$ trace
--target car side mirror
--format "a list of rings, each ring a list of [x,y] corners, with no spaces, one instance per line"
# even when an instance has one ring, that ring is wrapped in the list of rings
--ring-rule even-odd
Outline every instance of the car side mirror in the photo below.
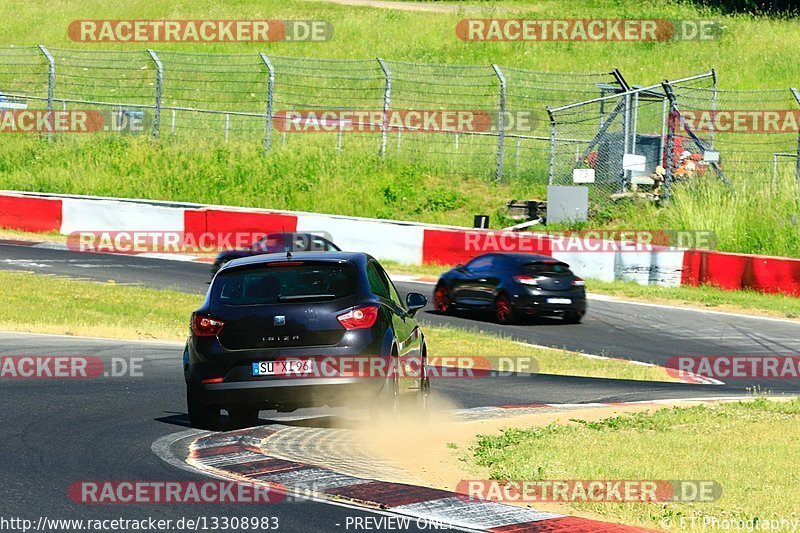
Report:
[[[455,267],[456,270],[461,271],[465,271],[466,269],[465,265],[461,264],[457,264]]]
[[[406,301],[406,306],[409,312],[412,316],[419,310],[423,308],[427,305],[427,299],[423,294],[417,293],[412,292],[407,294]]]

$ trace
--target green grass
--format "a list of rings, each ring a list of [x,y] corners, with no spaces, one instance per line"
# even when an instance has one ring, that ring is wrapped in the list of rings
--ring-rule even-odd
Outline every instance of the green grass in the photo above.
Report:
[[[475,463],[489,468],[491,479],[506,480],[610,479],[647,480],[716,480],[722,487],[721,499],[711,502],[677,503],[604,503],[570,504],[573,508],[596,513],[607,519],[645,527],[660,528],[670,522],[672,529],[679,529],[679,518],[711,516],[735,519],[797,518],[796,484],[800,481],[794,458],[800,454],[800,442],[795,438],[800,425],[800,400],[777,402],[760,398],[753,401],[720,404],[716,406],[677,407],[614,417],[595,422],[577,420],[568,425],[557,424],[536,428],[509,428],[499,435],[480,435],[473,450]]]
[[[6,303],[0,310],[0,330],[28,331],[32,332],[117,338],[180,340],[187,338],[189,314],[202,304],[202,296],[173,291],[160,290],[110,283],[102,283],[39,275],[23,272],[0,272],[0,294]]]
[[[676,305],[687,305],[725,311],[749,313],[758,312],[768,315],[786,318],[800,318],[800,299],[785,294],[767,294],[749,290],[729,291],[711,286],[684,286],[673,288],[654,286],[645,286],[632,282],[606,282],[595,280],[587,280],[588,291],[595,293],[614,295],[651,303],[666,303]]]
[[[152,47],[167,52],[204,52],[254,54],[263,51],[270,55],[348,59],[381,57],[399,61],[504,66],[556,72],[606,72],[618,66],[631,83],[647,84],[717,68],[722,89],[786,88],[797,83],[793,57],[800,42],[800,21],[792,18],[761,18],[748,15],[726,15],[686,2],[652,2],[644,0],[506,1],[452,4],[463,9],[453,13],[432,13],[348,6],[316,1],[237,0],[224,3],[182,0],[167,3],[139,0],[69,2],[60,0],[36,10],[21,0],[8,0],[6,10],[17,15],[0,20],[3,43],[25,46],[43,43],[55,49],[140,51],[144,57],[144,44],[72,43],[65,28],[75,19],[183,19],[211,18],[324,19],[334,24],[334,40],[320,43],[155,43]],[[215,203],[470,225],[474,214],[491,214],[493,228],[508,224],[504,207],[509,199],[545,198],[547,142],[523,143],[519,170],[515,170],[515,143],[506,143],[506,180],[498,185],[493,183],[493,146],[482,146],[479,154],[460,159],[435,154],[441,149],[432,135],[419,142],[404,141],[403,157],[393,157],[393,139],[389,144],[387,161],[377,158],[377,135],[346,135],[342,154],[336,153],[336,135],[290,137],[284,146],[278,134],[273,135],[273,149],[267,157],[261,155],[261,119],[252,119],[247,137],[235,133],[230,143],[221,142],[220,118],[211,133],[173,137],[165,132],[159,145],[145,138],[96,136],[60,138],[50,145],[35,137],[7,134],[0,148],[0,188],[47,192],[101,195]],[[792,256],[800,255],[797,219],[799,198],[793,176],[782,176],[774,190],[769,187],[771,168],[758,168],[734,177],[734,191],[725,190],[710,178],[693,185],[677,187],[671,205],[660,207],[647,203],[627,202],[593,211],[593,228],[715,230],[721,250]],[[725,29],[719,41],[650,43],[479,43],[459,41],[454,34],[455,23],[466,16],[552,18],[651,18],[720,20]],[[263,76],[257,75],[247,105],[263,111]],[[149,83],[153,77],[146,60],[125,78],[132,83],[144,76]],[[167,60],[165,105],[175,104],[169,88],[176,76]],[[473,141],[462,138],[461,157]],[[0,71],[0,89],[11,82]],[[737,156],[725,153],[729,165],[736,163]],[[162,129],[168,128],[169,115],[162,117]],[[476,14],[464,11],[470,6],[479,6]],[[146,84],[146,94],[136,97],[152,100]]]
[[[203,297],[170,290],[158,290],[139,287],[38,275],[25,272],[5,272],[0,272],[0,296],[5,304],[0,309],[0,330],[136,339],[184,340],[188,333],[188,320],[191,312],[201,305]],[[476,330],[467,331],[446,327],[424,327],[431,356],[463,357],[469,356],[486,358],[497,369],[502,358],[506,364],[530,363],[528,367],[514,366],[521,371],[536,371],[556,374],[661,381],[672,380],[662,368],[638,366],[617,360],[588,359],[574,352],[527,345]],[[501,366],[500,370],[511,370],[510,366]]]
[[[338,157],[334,148],[296,151],[291,144],[277,148],[266,158],[258,146],[196,142],[189,144],[177,142],[158,146],[149,138],[113,137],[56,143],[50,146],[37,139],[20,137],[0,147],[0,188],[5,189],[154,199],[345,214],[356,216],[401,219],[460,225],[471,224],[473,214],[491,208],[493,216],[509,196],[524,196],[528,188],[521,182],[499,185],[488,181],[431,174],[410,162],[391,159],[382,164],[376,155],[351,155]]]
[[[726,29],[719,41],[651,43],[490,43],[463,42],[456,38],[454,28],[457,21],[467,16],[464,11],[448,14],[344,6],[331,3],[296,0],[238,0],[227,2],[177,0],[169,3],[140,0],[121,0],[111,5],[101,0],[87,0],[78,4],[64,0],[51,1],[46,8],[36,9],[23,0],[7,0],[4,7],[17,15],[0,20],[0,33],[8,44],[23,45],[46,44],[53,47],[132,50],[145,47],[131,44],[87,44],[70,41],[66,30],[70,22],[77,19],[236,19],[325,19],[334,25],[334,40],[320,43],[209,43],[205,44],[157,43],[156,49],[187,51],[234,52],[242,53],[262,51],[278,55],[316,56],[327,58],[366,58],[383,57],[397,60],[477,64],[495,63],[538,70],[605,72],[616,66],[638,83],[658,83],[668,74],[674,77],[692,74],[713,66],[720,71],[724,88],[787,87],[796,83],[793,55],[800,42],[797,20],[755,18],[747,15],[725,16],[696,6],[689,2],[651,2],[646,0],[512,1],[450,3],[457,6],[477,5],[481,7],[478,15],[541,18],[676,18],[692,19],[711,18],[722,21]]]
[[[426,326],[424,330],[430,346],[432,355],[441,354],[477,355],[486,358],[494,369],[507,370],[514,368],[521,372],[536,372],[550,374],[625,379],[663,381],[672,381],[663,368],[635,365],[615,359],[603,360],[583,357],[576,353],[566,350],[536,346],[516,341],[507,336],[499,336],[484,332],[478,328],[470,330],[439,326]]]

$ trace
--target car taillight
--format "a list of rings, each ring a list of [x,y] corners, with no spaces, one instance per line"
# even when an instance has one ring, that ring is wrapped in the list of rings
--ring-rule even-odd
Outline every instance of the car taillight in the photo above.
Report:
[[[537,278],[532,276],[526,275],[516,275],[512,277],[516,282],[525,285],[534,286],[538,286],[538,282]]]
[[[368,328],[373,326],[377,318],[379,310],[377,306],[365,306],[347,312],[336,317],[339,321],[347,330]]]
[[[585,282],[582,278],[575,276],[572,282],[572,286],[578,287],[582,287],[585,286]]]
[[[193,315],[191,322],[191,329],[194,335],[201,337],[218,335],[221,331],[224,325],[223,321],[200,315]]]

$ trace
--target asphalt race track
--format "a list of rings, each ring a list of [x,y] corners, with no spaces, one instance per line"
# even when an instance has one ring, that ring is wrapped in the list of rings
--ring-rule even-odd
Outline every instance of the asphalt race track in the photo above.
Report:
[[[722,355],[777,354],[788,355],[800,353],[800,323],[779,320],[746,317],[710,312],[597,300],[590,300],[588,313],[582,324],[574,326],[547,319],[532,324],[505,326],[492,323],[480,316],[439,316],[429,307],[419,316],[423,321],[433,324],[444,324],[506,334],[526,342],[662,365],[673,355]],[[106,254],[88,254],[56,249],[0,244],[0,269],[22,270],[96,280],[137,284],[158,288],[169,288],[187,292],[204,293],[210,278],[209,268],[206,264]],[[800,391],[800,383],[787,380],[771,380],[761,379],[729,384],[738,390],[757,385],[764,391]],[[397,283],[400,292],[419,291],[429,296],[433,289],[429,284]]]
[[[281,531],[307,532],[345,530],[347,517],[381,517],[380,513],[310,501],[257,505],[240,504],[132,505],[118,504],[106,505],[73,503],[68,497],[68,486],[77,481],[187,481],[201,477],[172,467],[151,451],[151,444],[160,437],[187,429],[180,362],[181,346],[153,343],[132,343],[102,340],[66,340],[60,337],[2,334],[0,338],[0,355],[37,355],[50,354],[99,356],[108,364],[112,358],[143,359],[141,375],[106,379],[4,380],[0,416],[6,429],[0,443],[0,477],[3,481],[3,516],[33,520],[35,526],[40,516],[52,519],[98,519],[121,518],[140,520],[150,517],[158,519],[271,516],[278,517]]]
[[[74,503],[66,496],[69,485],[78,480],[199,480],[201,476],[174,468],[150,451],[155,440],[188,428],[184,399],[180,343],[120,341],[26,334],[0,333],[0,355],[67,355],[100,356],[108,365],[113,358],[141,358],[141,374],[96,379],[4,380],[0,413],[8,429],[0,443],[0,477],[4,482],[4,515],[33,519],[42,516],[54,518],[166,518],[226,516],[278,516],[282,531],[345,531],[347,517],[379,517],[381,513],[317,502],[283,503],[274,506],[154,505],[91,505]],[[800,346],[800,325],[787,322],[593,300],[584,324],[570,327],[551,320],[522,326],[500,326],[472,317],[443,317],[425,311],[424,322],[505,332],[526,341],[650,362],[662,362],[674,354],[709,354],[796,353]],[[632,401],[654,399],[712,397],[746,394],[748,385],[759,384],[763,390],[790,393],[800,388],[792,381],[701,385],[642,382],[544,375],[518,375],[470,380],[439,380],[433,383],[435,397],[446,398],[465,408],[511,405]],[[0,245],[0,268],[181,290],[202,295],[209,279],[208,265],[202,264],[112,255],[86,254],[27,246]],[[399,283],[401,290],[431,293],[430,285]],[[261,422],[279,421],[281,416],[265,411],[261,413]]]

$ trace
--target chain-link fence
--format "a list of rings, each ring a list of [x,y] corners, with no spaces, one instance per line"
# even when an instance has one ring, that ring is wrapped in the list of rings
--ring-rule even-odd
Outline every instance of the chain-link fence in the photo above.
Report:
[[[589,187],[591,197],[596,203],[638,190],[640,186],[650,186],[658,193],[666,178],[670,120],[672,106],[669,86],[681,91],[688,87],[714,87],[716,83],[714,73],[710,72],[662,84],[630,88],[622,92],[550,109],[551,147],[549,183],[555,185],[584,184]]]
[[[435,173],[496,178],[519,176],[544,185],[549,156],[549,131],[545,107],[600,96],[621,90],[617,73],[549,73],[495,65],[452,65],[413,63],[379,59],[357,60],[331,60],[247,54],[217,54],[168,51],[97,51],[52,49],[42,46],[0,49],[0,109],[98,110],[120,121],[106,129],[113,134],[139,134],[168,139],[195,139],[255,143],[267,152],[284,145],[296,150],[311,146],[340,153],[409,160]],[[484,118],[479,127],[462,127],[435,120],[433,125],[410,125],[403,118],[412,111],[465,113]],[[363,119],[343,119],[339,117],[361,111]],[[338,118],[318,119],[323,112],[334,112]]]
[[[800,180],[798,161],[800,110],[800,94],[795,89],[753,90],[718,90],[716,72],[710,72],[629,90],[549,109],[551,132],[549,183],[556,185],[584,184],[588,187],[592,201],[596,205],[635,195],[659,199],[668,198],[673,184],[708,178],[733,188],[744,179],[774,188],[779,180]]]
[[[671,184],[695,176],[711,176],[735,187],[737,179],[761,180],[765,183],[798,179],[798,125],[800,94],[793,89],[746,91],[719,91],[714,71],[648,86],[630,86],[618,70],[604,73],[558,73],[533,71],[506,65],[454,65],[413,63],[380,59],[331,60],[248,54],[217,54],[168,51],[101,51],[54,49],[41,46],[0,48],[0,110],[100,110],[114,123],[105,129],[111,134],[140,134],[169,140],[194,139],[251,144],[268,152],[285,147],[292,150],[316,149],[346,156],[404,159],[436,174],[483,176],[489,179],[518,178],[537,186],[532,193],[543,195],[545,184],[587,184],[596,203],[632,194],[668,197]],[[446,114],[466,113],[486,119],[477,127],[438,121],[410,124],[403,119],[413,111]],[[48,130],[46,136],[67,137]]]
[[[713,90],[697,87],[687,87],[675,92],[676,107],[683,121],[676,116],[675,124],[677,140],[694,134],[700,139],[701,149],[719,155],[718,165],[721,172],[733,181],[740,179],[757,179],[764,181],[770,175],[773,181],[777,179],[779,171],[784,176],[787,159],[796,159],[798,147],[798,113],[800,109],[799,97],[793,89],[729,90]],[[699,151],[695,143],[694,149],[689,148],[693,155]],[[792,169],[793,178],[797,178],[796,169]],[[712,106],[709,112],[709,101]]]

